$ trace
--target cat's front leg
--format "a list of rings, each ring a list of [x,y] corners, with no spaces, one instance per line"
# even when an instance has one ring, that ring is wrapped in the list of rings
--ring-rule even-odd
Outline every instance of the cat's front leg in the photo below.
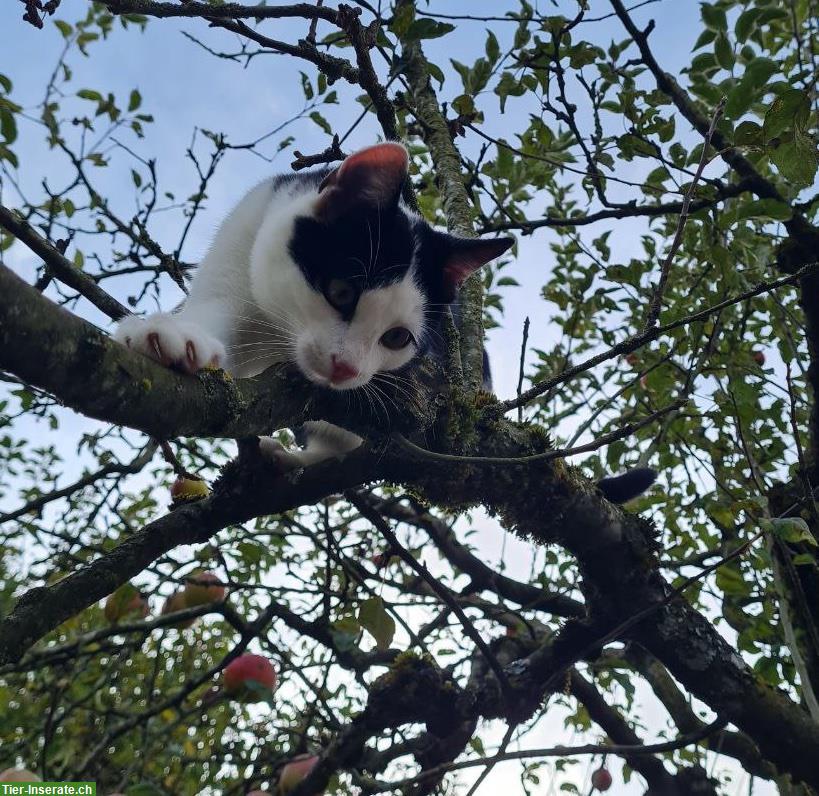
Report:
[[[358,435],[325,421],[309,421],[303,424],[303,429],[307,439],[307,445],[302,449],[288,450],[272,437],[261,437],[260,442],[260,449],[263,454],[274,460],[283,472],[306,467],[319,462],[334,458],[341,458],[359,447],[364,440]]]
[[[113,339],[167,367],[174,367],[188,373],[194,373],[205,367],[224,367],[226,362],[226,351],[223,343],[200,325],[184,319],[184,314],[157,313],[146,318],[130,317],[123,320],[115,331]]]

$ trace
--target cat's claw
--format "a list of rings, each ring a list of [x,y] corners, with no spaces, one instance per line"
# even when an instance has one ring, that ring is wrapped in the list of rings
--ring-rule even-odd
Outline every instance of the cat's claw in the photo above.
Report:
[[[192,374],[205,367],[223,367],[226,360],[226,352],[222,343],[195,324],[181,320],[172,314],[159,313],[144,319],[133,317],[127,318],[120,323],[114,334],[114,339],[131,349],[140,353],[167,367],[172,367]]]

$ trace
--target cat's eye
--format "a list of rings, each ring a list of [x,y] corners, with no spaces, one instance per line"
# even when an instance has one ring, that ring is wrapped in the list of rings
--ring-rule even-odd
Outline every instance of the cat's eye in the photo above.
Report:
[[[327,284],[325,290],[325,294],[329,303],[337,309],[346,309],[355,304],[358,297],[358,291],[353,283],[347,280],[339,279],[331,279]]]
[[[414,342],[414,338],[410,331],[404,327],[397,326],[390,329],[383,334],[380,339],[381,344],[392,350],[399,350],[404,348],[412,342]]]

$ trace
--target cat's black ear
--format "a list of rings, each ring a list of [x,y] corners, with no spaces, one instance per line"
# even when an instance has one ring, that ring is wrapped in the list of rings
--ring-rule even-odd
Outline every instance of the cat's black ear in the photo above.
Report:
[[[316,207],[316,214],[328,220],[333,220],[353,208],[367,207],[382,208],[397,204],[403,183],[407,176],[409,160],[407,150],[400,144],[388,142],[369,147],[351,155],[336,169],[324,178],[319,187],[319,200]]]
[[[443,271],[444,292],[449,297],[449,301],[453,301],[459,286],[475,271],[508,250],[515,243],[514,238],[510,237],[468,239],[448,235],[448,252],[444,262]]]

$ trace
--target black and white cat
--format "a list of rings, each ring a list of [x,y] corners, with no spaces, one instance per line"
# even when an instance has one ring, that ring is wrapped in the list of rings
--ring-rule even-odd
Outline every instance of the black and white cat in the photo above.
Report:
[[[394,378],[431,345],[440,323],[442,309],[454,302],[459,286],[471,273],[509,249],[513,238],[464,239],[436,230],[400,202],[400,193],[408,172],[408,151],[397,143],[383,143],[352,154],[338,168],[272,177],[251,190],[223,222],[192,283],[189,295],[180,311],[122,320],[114,337],[127,346],[162,363],[192,373],[206,366],[223,367],[237,377],[255,376],[275,363],[294,362],[306,379],[332,390],[351,390]],[[301,467],[354,450],[363,441],[357,435],[321,420],[304,424],[308,443],[304,450],[286,450],[270,437],[262,440],[262,451],[275,458],[283,470]]]

